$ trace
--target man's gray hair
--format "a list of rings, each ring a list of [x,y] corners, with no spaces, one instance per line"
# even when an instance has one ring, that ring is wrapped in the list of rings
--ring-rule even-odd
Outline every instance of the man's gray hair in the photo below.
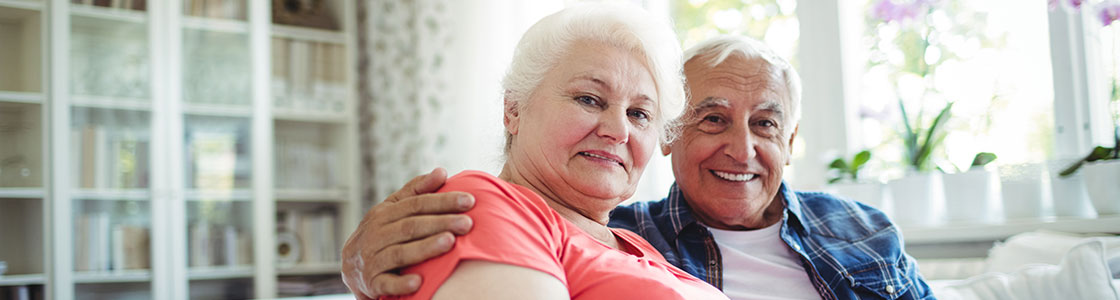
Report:
[[[790,112],[788,116],[792,122],[792,126],[784,126],[786,130],[785,135],[789,135],[799,122],[801,115],[801,80],[798,74],[791,64],[777,54],[769,47],[763,43],[750,37],[733,35],[721,35],[706,40],[686,50],[684,54],[684,62],[688,62],[695,58],[706,57],[708,66],[713,67],[717,66],[733,55],[747,60],[756,59],[761,59],[771,66],[776,68],[780,76],[783,80],[789,96]]]
[[[523,108],[533,91],[537,88],[547,72],[556,66],[576,41],[596,41],[637,53],[648,68],[657,91],[656,100],[658,110],[654,119],[663,144],[667,144],[675,138],[669,129],[683,110],[685,103],[680,46],[668,20],[656,17],[642,9],[633,5],[614,3],[581,3],[545,17],[529,28],[522,37],[516,47],[510,67],[502,82],[505,100],[514,102]],[[506,146],[507,152],[512,137],[506,132]]]

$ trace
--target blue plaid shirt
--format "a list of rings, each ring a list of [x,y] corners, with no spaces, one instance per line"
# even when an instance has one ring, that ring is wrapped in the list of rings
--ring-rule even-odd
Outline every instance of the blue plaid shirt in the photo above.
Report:
[[[786,205],[782,216],[781,239],[798,254],[811,281],[822,299],[935,299],[931,291],[919,273],[914,259],[905,253],[898,230],[881,211],[863,204],[824,193],[792,192],[784,182],[779,190]],[[691,210],[679,188],[674,183],[667,198],[660,201],[640,202],[617,208],[611,214],[610,226],[627,229],[640,234],[659,250],[670,263],[722,290],[722,263],[719,249],[711,233],[692,216]]]

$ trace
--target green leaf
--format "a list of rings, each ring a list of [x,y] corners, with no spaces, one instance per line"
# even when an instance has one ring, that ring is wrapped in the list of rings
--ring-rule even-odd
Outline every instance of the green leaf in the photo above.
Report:
[[[856,154],[852,161],[851,168],[853,170],[857,170],[870,160],[871,154],[869,150],[865,150]]]
[[[846,171],[848,167],[847,168],[847,163],[842,159],[844,158],[838,158],[836,159],[830,163],[829,168],[832,169],[836,169],[842,172]]]
[[[951,115],[951,109],[955,102],[949,102],[939,113],[936,117],[926,133],[926,137],[919,149],[913,162],[913,166],[919,170],[924,170],[928,158],[932,152],[944,139],[946,135],[940,135],[940,131],[938,130],[943,124],[947,122]]]
[[[1113,149],[1111,148],[1101,146],[1097,146],[1085,157],[1079,160],[1059,173],[1059,177],[1067,177],[1071,175],[1076,172],[1079,168],[1085,164],[1085,163],[1109,158]]]
[[[986,152],[981,152],[976,154],[971,164],[972,167],[976,167],[983,166],[995,160],[998,157],[994,153]]]
[[[828,183],[831,184],[835,183],[843,179],[843,177],[834,177],[829,180]]]

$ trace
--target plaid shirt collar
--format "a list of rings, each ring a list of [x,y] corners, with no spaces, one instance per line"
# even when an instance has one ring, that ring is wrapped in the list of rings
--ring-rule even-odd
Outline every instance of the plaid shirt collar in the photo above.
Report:
[[[691,208],[683,193],[675,182],[671,187],[667,198],[666,209],[661,211],[660,215],[652,216],[656,219],[662,220],[669,219],[671,226],[662,228],[662,235],[666,237],[671,237],[671,241],[675,241],[685,229],[691,226],[704,226],[693,216]],[[809,234],[809,229],[802,225],[803,215],[801,203],[796,194],[788,186],[783,180],[778,192],[785,205],[783,212],[783,218],[789,218],[786,223],[803,231],[804,233]]]

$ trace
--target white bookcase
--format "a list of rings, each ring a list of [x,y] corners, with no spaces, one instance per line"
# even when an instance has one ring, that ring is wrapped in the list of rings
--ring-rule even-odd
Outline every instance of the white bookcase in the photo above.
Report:
[[[101,299],[208,299],[269,298],[340,290],[338,250],[360,217],[354,88],[355,28],[353,1],[193,0],[0,0],[0,241],[0,258],[8,267],[0,277],[0,298]]]

